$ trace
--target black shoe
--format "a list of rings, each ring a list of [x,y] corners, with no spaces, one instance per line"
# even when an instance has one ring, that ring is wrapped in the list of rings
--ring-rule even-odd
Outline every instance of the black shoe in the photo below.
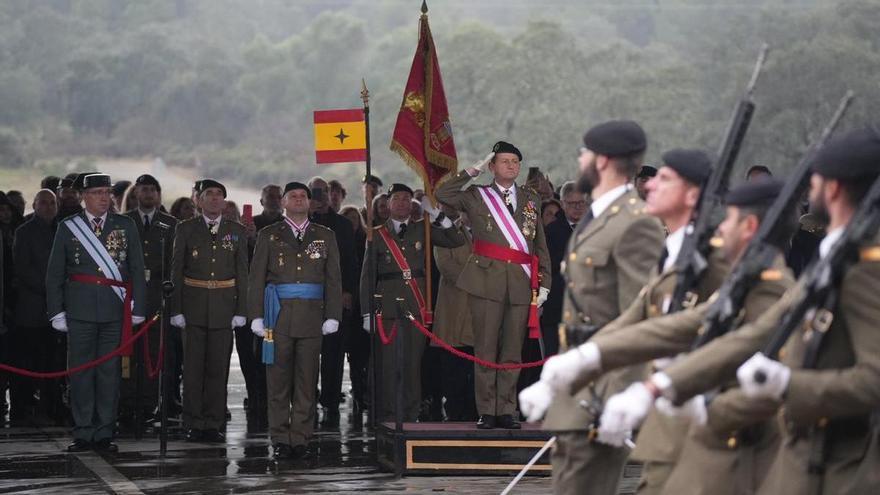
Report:
[[[496,417],[492,415],[480,415],[479,419],[477,422],[477,429],[491,429],[495,428],[496,424]]]
[[[292,449],[289,445],[281,443],[277,443],[273,445],[273,455],[276,460],[281,459],[291,458],[292,454]]]
[[[498,416],[497,421],[497,427],[504,429],[521,429],[520,423],[514,419],[514,417],[510,414],[506,414]]]
[[[88,441],[81,439],[76,439],[70,444],[69,444],[66,450],[71,453],[82,452],[87,451],[91,449],[91,445]]]
[[[99,452],[115,453],[118,452],[118,446],[114,443],[109,438],[105,438],[97,441],[93,445],[94,449]]]
[[[293,459],[301,459],[307,455],[307,449],[306,445],[297,445],[291,448],[291,452],[288,458]]]
[[[225,437],[222,433],[215,429],[210,429],[202,432],[202,441],[210,443],[225,443]]]
[[[203,434],[202,430],[196,429],[187,429],[185,440],[188,442],[200,442],[203,438]]]
[[[340,415],[339,410],[337,405],[335,408],[331,408],[327,409],[322,422],[321,426],[325,428],[338,428],[340,424]]]

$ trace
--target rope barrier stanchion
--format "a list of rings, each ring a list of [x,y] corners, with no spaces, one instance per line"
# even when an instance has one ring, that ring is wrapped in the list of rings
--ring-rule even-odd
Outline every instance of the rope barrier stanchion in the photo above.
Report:
[[[147,322],[133,335],[128,340],[121,342],[119,346],[111,352],[94,360],[66,370],[51,372],[37,372],[0,364],[0,370],[9,372],[13,374],[31,378],[48,379],[65,377],[97,366],[106,362],[113,358],[121,355],[127,351],[133,343],[146,334],[159,317],[158,313]],[[159,366],[161,369],[161,360]]]
[[[488,361],[479,358],[473,355],[460,351],[441,339],[425,327],[413,316],[411,312],[406,312],[406,317],[412,322],[413,326],[434,343],[453,355],[470,361],[487,368],[501,370],[513,370],[540,367],[547,361],[547,358],[537,361],[522,363],[501,364]],[[380,333],[383,343],[387,345],[384,339],[383,333]],[[389,340],[393,339],[394,335],[393,333]]]

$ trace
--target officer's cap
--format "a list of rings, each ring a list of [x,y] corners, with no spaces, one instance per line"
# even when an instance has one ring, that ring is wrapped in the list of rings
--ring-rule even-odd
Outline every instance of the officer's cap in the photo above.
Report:
[[[587,131],[583,138],[585,147],[597,154],[612,157],[627,156],[642,152],[647,148],[647,140],[645,132],[638,123],[628,120],[615,120],[596,125]]]
[[[85,177],[89,175],[97,174],[100,172],[93,171],[89,172],[79,173],[73,180],[73,187],[81,192],[85,189],[84,184]]]
[[[93,174],[86,175],[83,179],[83,183],[82,190],[87,190],[93,188],[101,188],[105,187],[109,188],[113,186],[109,175],[100,173],[91,173]]]

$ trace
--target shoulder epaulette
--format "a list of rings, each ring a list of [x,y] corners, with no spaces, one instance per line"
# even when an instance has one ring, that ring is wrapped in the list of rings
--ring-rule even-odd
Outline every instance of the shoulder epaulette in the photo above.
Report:
[[[760,277],[760,281],[778,281],[782,279],[783,275],[781,271],[777,269],[768,269],[761,272]]]
[[[860,260],[870,262],[876,262],[880,261],[880,245],[875,245],[871,246],[867,246],[860,249]]]

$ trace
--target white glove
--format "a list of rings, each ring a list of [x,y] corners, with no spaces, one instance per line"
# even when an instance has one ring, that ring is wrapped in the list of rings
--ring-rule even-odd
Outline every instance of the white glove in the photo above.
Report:
[[[549,358],[544,365],[541,373],[540,380],[555,390],[565,390],[583,372],[598,370],[600,366],[600,352],[594,343],[589,342],[576,348]]]
[[[630,385],[626,390],[611,397],[606,403],[599,422],[598,440],[609,445],[622,446],[631,435],[632,430],[636,429],[648,414],[654,401],[654,397],[643,382],[638,382]]]
[[[539,290],[537,298],[537,306],[540,307],[546,302],[550,292],[548,288],[543,287],[539,287]]]
[[[494,158],[495,154],[494,152],[490,152],[490,153],[486,155],[484,159],[478,162],[473,165],[467,170],[469,175],[475,177],[483,173],[485,166]]]
[[[367,333],[371,333],[371,325],[370,316],[369,314],[365,314],[364,316],[363,314],[363,322],[362,327]]]
[[[664,397],[658,398],[654,403],[655,408],[663,414],[672,417],[679,417],[687,419],[699,425],[705,425],[707,421],[707,410],[704,395],[697,395],[680,406],[675,406],[671,401]]]
[[[791,373],[791,369],[777,361],[771,360],[759,352],[754,355],[740,366],[737,371],[737,378],[744,393],[750,397],[781,399],[788,386]],[[759,383],[755,376],[760,372],[765,379]]]
[[[51,318],[51,325],[54,330],[61,332],[67,332],[68,330],[66,318],[66,312],[62,312]]]
[[[246,321],[247,321],[245,316],[239,316],[237,315],[232,317],[231,324],[231,328],[233,329],[246,326]]]
[[[170,319],[170,324],[175,327],[182,329],[186,327],[186,322],[183,314],[179,314],[174,316]]]
[[[423,210],[424,211],[429,214],[429,218],[431,222],[435,222],[440,214],[443,213],[439,207],[435,207],[427,196],[424,196],[421,201],[420,204]],[[450,228],[453,224],[452,220],[445,216],[439,225],[443,228]]]
[[[252,333],[256,335],[261,338],[265,338],[267,334],[266,330],[264,326],[264,318],[257,318],[252,321],[251,328]]]
[[[144,322],[146,317],[142,316],[137,316],[133,315],[132,318],[132,324],[134,325],[138,325]]]
[[[339,321],[334,319],[327,319],[323,324],[321,330],[323,335],[329,335],[337,332],[339,325]]]
[[[526,417],[526,421],[531,422],[535,422],[542,418],[548,409],[552,401],[554,394],[553,388],[543,381],[540,380],[521,391],[519,395],[520,406],[520,410]]]

